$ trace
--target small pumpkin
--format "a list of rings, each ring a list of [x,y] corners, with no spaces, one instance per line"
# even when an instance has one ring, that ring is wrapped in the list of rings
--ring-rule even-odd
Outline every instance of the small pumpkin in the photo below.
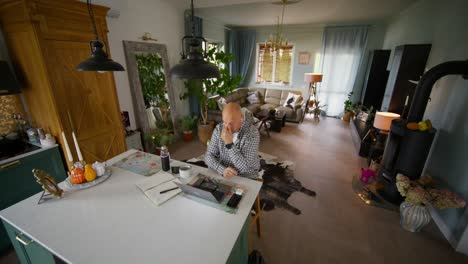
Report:
[[[72,184],[80,184],[84,182],[85,180],[84,170],[82,168],[76,167],[72,169],[71,174],[71,179],[70,179]]]
[[[96,178],[96,171],[92,168],[92,164],[89,164],[85,165],[85,177],[86,181],[90,182],[95,180]]]
[[[408,124],[407,122],[407,127],[409,130],[413,130],[414,131],[419,129],[418,123],[416,122],[409,122]]]

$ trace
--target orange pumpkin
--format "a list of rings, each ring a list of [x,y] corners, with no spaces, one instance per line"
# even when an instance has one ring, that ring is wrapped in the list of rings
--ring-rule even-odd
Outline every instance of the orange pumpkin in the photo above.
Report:
[[[74,184],[80,184],[84,182],[85,181],[85,177],[84,170],[81,168],[75,167],[71,172],[71,183]]]

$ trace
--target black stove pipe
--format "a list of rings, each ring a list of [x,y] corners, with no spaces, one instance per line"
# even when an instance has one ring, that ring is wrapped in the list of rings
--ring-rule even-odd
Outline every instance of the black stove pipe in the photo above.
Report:
[[[416,89],[407,118],[408,122],[420,122],[423,118],[424,114],[433,86],[437,80],[444,76],[449,75],[462,75],[466,78],[468,78],[468,60],[464,61],[450,61],[439,64],[435,66],[428,71],[423,75],[416,88]]]

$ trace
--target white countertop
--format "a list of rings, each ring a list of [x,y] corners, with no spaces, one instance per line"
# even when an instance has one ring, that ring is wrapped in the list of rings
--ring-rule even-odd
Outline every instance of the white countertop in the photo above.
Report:
[[[134,184],[145,177],[111,166],[113,174],[107,181],[88,189],[72,191],[66,191],[63,198],[50,200],[38,205],[39,193],[0,212],[0,217],[66,262],[75,264],[108,263],[209,263],[218,264],[226,262],[261,187],[261,182],[235,176],[231,181],[248,186],[248,190],[241,201],[237,213],[232,214],[216,209],[179,195],[158,207],[150,201],[145,196]],[[205,174],[215,176],[214,171],[192,165],[194,172],[201,172]],[[109,160],[109,165],[137,150],[130,150]],[[182,162],[170,161],[175,165]]]

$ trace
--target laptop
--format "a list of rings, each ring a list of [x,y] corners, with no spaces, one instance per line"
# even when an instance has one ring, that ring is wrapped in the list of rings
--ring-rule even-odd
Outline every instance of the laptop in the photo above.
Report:
[[[220,203],[228,192],[230,191],[231,187],[220,183],[215,183],[204,177],[200,177],[196,182],[191,185],[187,184],[182,184],[177,182],[173,182],[185,193],[197,197],[216,203]]]

